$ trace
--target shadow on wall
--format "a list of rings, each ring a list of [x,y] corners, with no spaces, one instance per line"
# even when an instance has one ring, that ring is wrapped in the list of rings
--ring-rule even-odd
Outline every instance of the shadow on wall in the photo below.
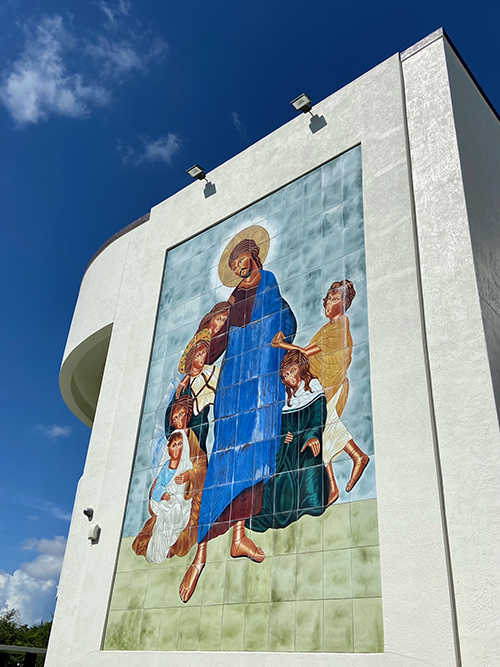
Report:
[[[215,184],[211,182],[207,182],[207,183],[204,188],[204,195],[206,199],[216,193],[216,188]]]
[[[326,126],[327,122],[324,116],[313,115],[310,120],[309,127],[310,131],[314,134]]]

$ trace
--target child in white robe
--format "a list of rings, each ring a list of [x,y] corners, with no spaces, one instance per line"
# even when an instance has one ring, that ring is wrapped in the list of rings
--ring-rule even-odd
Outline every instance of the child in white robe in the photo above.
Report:
[[[146,560],[158,564],[164,561],[168,556],[170,548],[174,545],[180,534],[188,524],[191,511],[192,497],[187,497],[186,486],[189,476],[184,474],[193,467],[189,454],[190,450],[188,439],[184,430],[176,430],[170,435],[167,449],[162,462],[160,471],[151,489],[150,506],[151,510],[157,517],[147,549]]]

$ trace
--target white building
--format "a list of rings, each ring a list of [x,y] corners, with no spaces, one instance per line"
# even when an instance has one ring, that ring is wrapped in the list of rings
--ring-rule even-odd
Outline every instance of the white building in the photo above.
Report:
[[[90,263],[82,282],[61,369],[60,388],[67,405],[92,431],[86,466],[78,487],[47,660],[48,667],[164,665],[267,664],[403,667],[500,667],[500,186],[500,125],[498,116],[441,29],[403,53],[399,53],[313,107],[207,175],[209,183],[195,182],[113,237]],[[269,344],[279,330],[306,353],[313,377],[285,402],[285,387],[278,372],[284,351]],[[177,391],[198,399],[190,423],[180,425],[181,466],[166,447],[175,395]],[[229,299],[231,327],[217,352],[211,308]],[[235,257],[249,262],[236,279],[231,251],[241,239],[254,239],[262,264],[240,248]],[[329,316],[321,300],[331,292],[349,310]],[[350,280],[356,292],[350,308],[345,283],[330,289],[331,284]],[[360,478],[349,493],[345,489],[355,465]],[[182,580],[192,596],[184,603],[177,593]],[[326,508],[335,495],[327,464],[337,480],[340,496]],[[89,545],[89,528],[100,525],[100,538]],[[198,547],[197,567],[188,569]],[[213,378],[202,382],[201,368]],[[82,512],[94,508],[91,522]]]

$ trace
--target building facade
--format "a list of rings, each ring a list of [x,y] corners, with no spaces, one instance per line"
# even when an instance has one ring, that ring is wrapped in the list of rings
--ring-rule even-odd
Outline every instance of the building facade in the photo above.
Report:
[[[500,120],[442,30],[397,54],[207,175],[208,183],[195,182],[116,235],[91,262],[83,279],[61,368],[60,389],[70,409],[93,429],[85,469],[78,488],[47,659],[48,667],[79,665],[193,664],[204,666],[228,661],[351,666],[500,666],[500,283]]]

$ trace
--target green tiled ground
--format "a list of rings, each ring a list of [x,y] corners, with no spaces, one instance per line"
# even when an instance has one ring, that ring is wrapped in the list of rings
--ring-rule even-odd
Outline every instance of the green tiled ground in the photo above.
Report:
[[[131,547],[134,538],[122,539],[110,608],[104,648],[110,650],[163,650],[329,652],[383,652],[383,631],[376,499],[331,506],[321,518],[304,517],[287,528],[251,536],[266,552],[266,560],[261,564],[229,557],[230,532],[212,541],[208,544],[208,561],[194,594],[188,604],[182,604],[177,590],[195,550],[185,557],[165,561],[160,565],[149,565],[144,558],[136,556]]]

